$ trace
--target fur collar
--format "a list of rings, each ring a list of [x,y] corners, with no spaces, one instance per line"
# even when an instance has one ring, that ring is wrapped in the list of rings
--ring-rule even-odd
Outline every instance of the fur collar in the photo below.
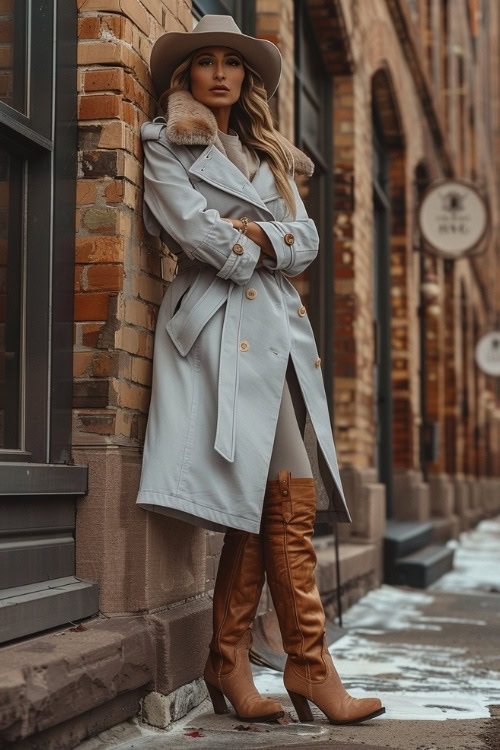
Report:
[[[217,122],[210,109],[193,98],[189,91],[180,91],[169,95],[166,117],[167,123],[167,136],[169,141],[178,145],[209,145],[214,143],[217,135]],[[283,146],[292,153],[295,174],[311,176],[314,170],[314,164],[311,159],[277,131],[275,131]]]

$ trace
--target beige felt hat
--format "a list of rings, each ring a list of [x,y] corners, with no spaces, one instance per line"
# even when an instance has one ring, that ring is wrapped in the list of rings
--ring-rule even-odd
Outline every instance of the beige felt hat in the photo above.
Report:
[[[171,76],[178,65],[195,50],[207,46],[225,46],[239,51],[251,67],[255,69],[261,77],[269,100],[275,92],[280,81],[282,60],[280,51],[276,45],[269,41],[243,34],[232,17],[227,15],[205,15],[192,32],[168,32],[159,37],[152,49],[150,63],[151,74],[158,97],[170,87]]]

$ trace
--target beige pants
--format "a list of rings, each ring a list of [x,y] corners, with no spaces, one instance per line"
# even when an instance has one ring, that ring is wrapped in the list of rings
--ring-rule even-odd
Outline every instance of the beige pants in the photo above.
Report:
[[[303,440],[303,432],[305,421],[305,408],[293,365],[289,360],[283,391],[268,475],[268,479],[278,479],[278,472],[283,469],[291,470],[292,478],[313,477],[308,455]]]

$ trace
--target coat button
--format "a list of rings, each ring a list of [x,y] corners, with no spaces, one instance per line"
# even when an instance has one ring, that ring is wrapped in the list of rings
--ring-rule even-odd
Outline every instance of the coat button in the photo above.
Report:
[[[284,240],[287,245],[291,245],[294,243],[295,239],[294,235],[291,233],[286,233],[284,236]]]
[[[319,358],[317,359],[316,359],[315,363],[315,367],[318,368],[321,366],[321,359]]]
[[[245,352],[249,350],[249,343],[246,341],[244,340],[240,342],[240,351]]]
[[[246,292],[246,297],[251,300],[255,299],[257,295],[257,293],[256,289],[252,288],[249,288]]]
[[[301,305],[298,309],[298,315],[302,317],[306,315],[306,309],[304,305]]]
[[[237,243],[232,247],[232,251],[237,254],[239,255],[243,254],[244,250],[243,246],[241,244]]]

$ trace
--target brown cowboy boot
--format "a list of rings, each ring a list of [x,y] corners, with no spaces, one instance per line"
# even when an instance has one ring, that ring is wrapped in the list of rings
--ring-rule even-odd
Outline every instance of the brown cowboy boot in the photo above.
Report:
[[[263,697],[255,689],[248,654],[252,641],[251,625],[255,617],[265,577],[262,544],[259,535],[229,528],[225,535],[214,591],[213,608],[213,636],[204,673],[204,677],[216,714],[228,713],[225,695],[232,704],[239,719],[243,721],[270,721],[281,717],[284,713],[280,703]]]
[[[285,651],[288,655],[284,673],[284,683],[298,715],[300,721],[312,721],[313,717],[308,702],[310,701],[323,711],[332,724],[346,724],[357,723],[380,715],[386,711],[378,698],[356,699],[347,693],[333,664],[326,642],[324,611],[315,580],[316,555],[312,541],[313,528],[316,512],[316,498],[314,478],[292,479],[290,471],[280,471],[278,480],[268,480],[262,518],[262,530],[267,577],[279,623]]]

